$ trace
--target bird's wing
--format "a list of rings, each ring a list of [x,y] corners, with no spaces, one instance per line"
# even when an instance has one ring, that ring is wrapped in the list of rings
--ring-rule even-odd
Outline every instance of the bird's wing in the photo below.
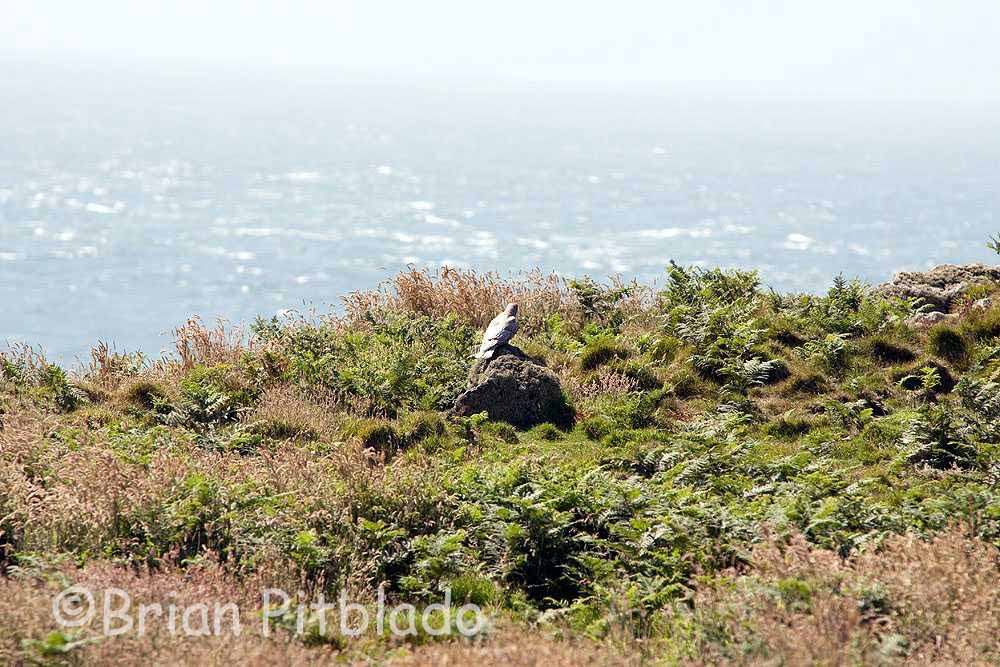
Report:
[[[481,356],[485,353],[505,343],[511,339],[516,332],[518,327],[516,318],[512,317],[508,317],[505,313],[500,313],[489,325],[485,333],[477,356]]]
[[[491,321],[486,330],[483,337],[484,341],[495,338],[504,328],[507,325],[508,317],[505,313],[500,313]]]
[[[502,343],[506,343],[515,335],[518,330],[518,321],[516,317],[510,317],[505,323],[502,331],[500,337],[502,339]]]

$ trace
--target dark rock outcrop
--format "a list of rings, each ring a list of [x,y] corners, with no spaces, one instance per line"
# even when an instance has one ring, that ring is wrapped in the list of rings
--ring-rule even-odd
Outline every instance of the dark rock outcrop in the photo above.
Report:
[[[944,264],[923,272],[900,272],[892,280],[877,287],[876,292],[885,296],[918,298],[920,306],[926,304],[942,312],[948,312],[954,299],[973,285],[1000,281],[1000,267],[976,263],[961,265]]]
[[[451,414],[458,416],[468,416],[485,411],[491,420],[507,422],[519,428],[527,428],[547,422],[566,429],[572,425],[575,416],[572,407],[568,405],[556,375],[542,364],[523,353],[519,348],[508,344],[497,348],[492,358],[478,360],[470,373],[468,388],[456,400]]]

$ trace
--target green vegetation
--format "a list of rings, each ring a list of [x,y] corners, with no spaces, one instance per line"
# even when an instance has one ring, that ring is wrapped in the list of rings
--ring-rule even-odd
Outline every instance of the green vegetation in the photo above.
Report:
[[[932,328],[928,334],[928,349],[933,355],[958,365],[964,361],[968,353],[968,344],[961,332],[954,328],[944,325],[939,325]]]
[[[665,288],[536,278],[521,282],[450,271],[438,277],[411,271],[381,291],[348,297],[345,318],[257,321],[247,337],[190,323],[178,331],[178,356],[158,362],[97,349],[90,367],[69,374],[25,348],[0,356],[0,563],[3,567],[1,662],[194,661],[269,656],[276,662],[368,658],[420,663],[487,660],[477,650],[551,651],[553,664],[805,663],[988,662],[1000,656],[998,596],[976,582],[993,580],[1000,540],[1000,324],[1000,311],[970,312],[951,324],[920,331],[907,324],[916,304],[874,295],[865,285],[838,277],[825,295],[778,294],[764,290],[753,272],[696,269],[670,265]],[[166,587],[247,601],[262,584],[335,598],[341,588],[372,601],[381,585],[388,599],[428,605],[450,588],[454,600],[482,605],[493,619],[492,630],[475,640],[338,636],[335,628],[294,634],[296,619],[275,624],[282,633],[230,643],[207,639],[195,650],[181,640],[95,639],[97,625],[66,634],[50,618],[51,596],[66,584],[103,582],[153,595]],[[523,327],[514,342],[556,372],[578,416],[568,431],[547,423],[525,432],[478,416],[450,419],[446,411],[464,387],[480,331],[500,303],[519,301]]]

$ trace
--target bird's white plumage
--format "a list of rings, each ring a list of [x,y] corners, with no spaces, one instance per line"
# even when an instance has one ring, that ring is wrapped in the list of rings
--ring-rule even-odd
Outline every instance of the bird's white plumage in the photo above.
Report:
[[[491,358],[497,348],[505,344],[514,336],[518,329],[517,314],[518,308],[517,304],[509,304],[506,309],[495,317],[488,325],[479,350],[474,357],[484,359]]]

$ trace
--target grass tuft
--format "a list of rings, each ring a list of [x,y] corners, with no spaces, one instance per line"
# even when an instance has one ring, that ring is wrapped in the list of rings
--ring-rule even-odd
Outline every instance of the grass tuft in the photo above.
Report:
[[[959,330],[951,326],[939,324],[929,330],[927,339],[928,351],[935,356],[953,363],[961,363],[967,356],[970,349],[965,338]]]

